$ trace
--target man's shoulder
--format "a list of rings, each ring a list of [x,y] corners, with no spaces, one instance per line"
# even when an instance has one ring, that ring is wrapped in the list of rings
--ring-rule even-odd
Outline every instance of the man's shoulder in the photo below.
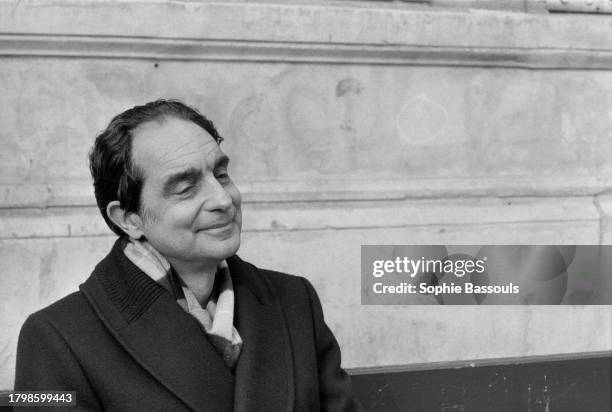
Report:
[[[274,295],[283,303],[297,304],[298,302],[309,301],[313,298],[311,295],[315,293],[313,288],[308,279],[302,276],[287,273],[275,270],[263,268],[241,259],[241,262],[249,267],[254,271],[260,275],[272,290]]]
[[[262,268],[258,268],[262,275],[266,277],[268,280],[276,285],[288,287],[302,287],[304,283],[308,280],[301,276],[278,271],[269,269]]]
[[[242,265],[246,266],[253,272],[257,273],[261,275],[269,281],[276,283],[285,283],[289,284],[294,285],[300,284],[306,280],[304,277],[275,270],[264,268],[260,266],[243,259],[237,255],[236,255],[229,259],[232,259],[232,261],[238,261]]]
[[[69,331],[78,328],[86,327],[91,324],[91,320],[96,317],[89,303],[82,292],[76,291],[41,309],[31,314],[25,323],[32,324],[44,324],[49,325],[58,331]]]

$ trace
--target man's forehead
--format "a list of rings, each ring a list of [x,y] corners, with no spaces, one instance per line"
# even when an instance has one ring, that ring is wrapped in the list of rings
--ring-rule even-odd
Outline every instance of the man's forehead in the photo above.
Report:
[[[218,144],[208,132],[193,122],[174,118],[169,118],[162,122],[152,121],[143,124],[133,131],[132,152],[132,159],[137,166],[152,173],[164,175],[202,162],[206,162],[206,167],[211,167],[226,157],[220,149]]]
[[[181,174],[192,175],[201,174],[205,172],[205,170],[212,170],[220,166],[227,165],[229,158],[223,153],[220,150],[218,154],[211,155],[206,157],[204,167],[200,167],[201,162],[198,162],[197,166],[186,162],[182,163],[178,163],[174,166],[168,168],[160,173],[161,179],[165,181],[176,176]]]

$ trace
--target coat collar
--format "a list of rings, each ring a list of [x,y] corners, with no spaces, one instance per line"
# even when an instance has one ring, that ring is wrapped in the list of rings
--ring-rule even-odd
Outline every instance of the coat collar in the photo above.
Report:
[[[233,375],[216,352],[195,320],[180,307],[169,293],[132,263],[122,252],[127,239],[119,238],[108,255],[97,265],[93,273],[80,288],[87,298],[104,324],[131,356],[162,384],[193,410],[290,410],[293,406],[293,363],[287,326],[279,304],[268,283],[257,268],[234,256],[227,260],[235,289],[235,323],[244,342],[243,350]]]
[[[235,323],[244,343],[235,374],[234,411],[241,412],[265,410],[276,411],[292,411],[294,406],[294,377],[292,348],[285,316],[276,296],[272,292],[271,285],[256,267],[235,256],[227,260],[234,284],[235,298]]]

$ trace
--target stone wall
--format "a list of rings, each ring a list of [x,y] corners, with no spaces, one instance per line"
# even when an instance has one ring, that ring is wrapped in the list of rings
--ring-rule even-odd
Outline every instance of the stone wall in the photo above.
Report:
[[[0,283],[0,388],[11,388],[18,330],[27,315],[76,289],[115,240],[96,210],[87,168],[87,153],[94,137],[115,113],[161,96],[184,99],[213,119],[226,140],[224,147],[232,159],[231,172],[245,199],[242,256],[261,266],[303,275],[311,280],[321,296],[327,320],[342,346],[344,366],[348,368],[612,350],[611,312],[609,306],[519,307],[360,306],[360,244],[612,244],[612,19],[599,16],[439,9],[401,3],[337,2],[327,5],[311,3],[205,2],[104,0],[1,1],[0,6],[0,239],[0,257],[5,266]]]

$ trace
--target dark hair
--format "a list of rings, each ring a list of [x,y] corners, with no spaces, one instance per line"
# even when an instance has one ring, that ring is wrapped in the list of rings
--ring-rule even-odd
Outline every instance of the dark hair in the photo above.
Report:
[[[141,170],[133,164],[131,155],[132,145],[132,131],[144,123],[151,121],[163,121],[164,117],[172,117],[191,121],[204,129],[220,144],[223,139],[219,135],[213,123],[196,110],[179,101],[160,99],[125,111],[114,117],[104,131],[97,136],[94,144],[89,154],[90,170],[93,180],[95,195],[98,207],[107,224],[114,232],[120,236],[124,234],[123,230],[113,223],[107,215],[106,208],[111,201],[118,200],[121,208],[129,212],[138,212],[140,208],[140,202],[141,192],[144,181],[144,176]]]

